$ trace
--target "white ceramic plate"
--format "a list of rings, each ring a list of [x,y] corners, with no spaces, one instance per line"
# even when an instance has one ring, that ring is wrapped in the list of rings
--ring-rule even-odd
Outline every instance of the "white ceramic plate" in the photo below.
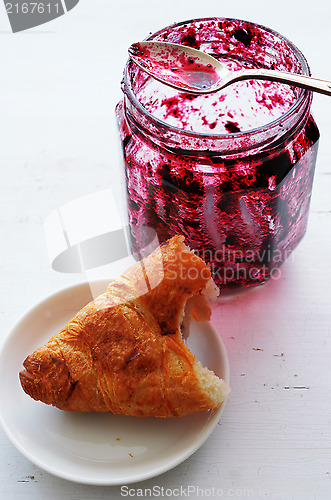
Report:
[[[33,400],[23,392],[19,383],[18,374],[27,355],[47,341],[65,325],[79,309],[91,300],[91,290],[86,282],[63,290],[47,298],[27,312],[9,333],[0,353],[0,423],[12,443],[31,461],[53,475],[80,483],[99,485],[120,485],[147,479],[167,471],[181,463],[196,451],[208,438],[218,422],[225,405],[215,411],[204,411],[186,417],[165,419],[125,417],[111,414],[75,413],[65,412]],[[188,344],[191,350],[203,364],[229,383],[229,371],[227,354],[221,339],[210,323],[192,323]]]

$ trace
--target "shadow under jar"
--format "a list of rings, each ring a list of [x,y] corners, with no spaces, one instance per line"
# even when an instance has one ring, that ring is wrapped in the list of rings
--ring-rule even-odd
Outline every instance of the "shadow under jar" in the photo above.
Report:
[[[132,61],[127,61],[122,84],[124,97],[116,109],[125,166],[129,225],[133,252],[138,253],[146,246],[146,227],[154,229],[160,242],[181,233],[192,250],[209,264],[215,281],[223,289],[260,284],[277,275],[280,266],[296,246],[306,231],[317,151],[319,132],[310,112],[312,96],[311,92],[279,83],[258,80],[238,82],[214,94],[198,96],[172,89],[156,81],[140,70]],[[152,35],[147,39],[178,43],[205,51],[221,61],[231,69],[251,67],[277,69],[309,75],[309,68],[303,55],[292,43],[281,35],[265,27],[239,20],[218,18],[209,18],[184,22],[170,26]]]

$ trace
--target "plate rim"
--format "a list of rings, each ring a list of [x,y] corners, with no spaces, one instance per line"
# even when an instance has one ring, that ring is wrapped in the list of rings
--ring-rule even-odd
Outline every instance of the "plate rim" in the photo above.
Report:
[[[54,466],[50,466],[32,453],[24,446],[20,442],[13,434],[5,419],[0,405],[0,425],[8,439],[19,451],[24,457],[44,471],[58,478],[81,484],[99,486],[118,486],[130,484],[150,479],[158,476],[173,469],[188,459],[207,441],[217,425],[224,410],[227,401],[227,397],[220,407],[213,411],[212,423],[207,425],[200,435],[199,439],[190,446],[182,453],[178,453],[176,458],[148,472],[135,474],[134,471],[126,480],[106,479],[101,478],[95,479],[90,479],[87,477],[79,477],[58,468]],[[37,301],[25,310],[20,316],[12,325],[2,339],[0,346],[0,362],[13,336],[24,322],[40,308],[44,305],[67,293],[80,289],[88,288],[90,284],[97,285],[106,285],[112,281],[111,279],[100,279],[96,280],[86,280],[65,286]],[[230,368],[228,355],[222,338],[214,326],[210,321],[204,321],[205,327],[210,329],[217,340],[224,359],[222,366],[225,374],[223,378],[228,387],[230,383]],[[91,300],[93,300],[92,291],[91,293]]]

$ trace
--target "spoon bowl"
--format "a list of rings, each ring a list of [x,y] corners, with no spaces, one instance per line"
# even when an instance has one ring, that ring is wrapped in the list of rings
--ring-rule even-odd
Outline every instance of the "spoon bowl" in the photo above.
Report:
[[[282,71],[256,68],[233,71],[228,70],[226,66],[210,55],[197,49],[174,43],[145,41],[132,44],[128,51],[131,59],[144,71],[158,81],[176,89],[196,94],[207,94],[216,92],[237,81],[255,79],[275,81],[303,88],[331,96],[331,81],[313,78],[309,76],[286,72]]]

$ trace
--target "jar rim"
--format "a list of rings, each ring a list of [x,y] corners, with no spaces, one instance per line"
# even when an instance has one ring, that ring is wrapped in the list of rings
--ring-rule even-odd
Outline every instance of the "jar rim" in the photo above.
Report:
[[[288,110],[275,119],[260,126],[246,131],[222,133],[197,132],[174,126],[156,117],[144,107],[137,97],[133,89],[129,73],[130,68],[133,63],[129,58],[126,63],[122,83],[122,90],[132,104],[142,116],[144,116],[158,128],[165,128],[171,133],[181,136],[199,140],[206,139],[212,141],[226,141],[235,139],[239,140],[254,136],[280,127],[282,122],[294,116],[303,107],[306,109],[305,103],[310,103],[312,95],[311,91],[301,88],[298,96]],[[169,25],[149,35],[145,40],[153,40],[157,35],[186,24],[202,22],[217,22],[221,21],[243,23],[247,26],[258,28],[276,37],[286,43],[292,51],[300,65],[302,75],[310,76],[310,69],[306,58],[296,45],[285,36],[272,29],[260,24],[235,18],[211,17],[206,17],[177,22]]]

